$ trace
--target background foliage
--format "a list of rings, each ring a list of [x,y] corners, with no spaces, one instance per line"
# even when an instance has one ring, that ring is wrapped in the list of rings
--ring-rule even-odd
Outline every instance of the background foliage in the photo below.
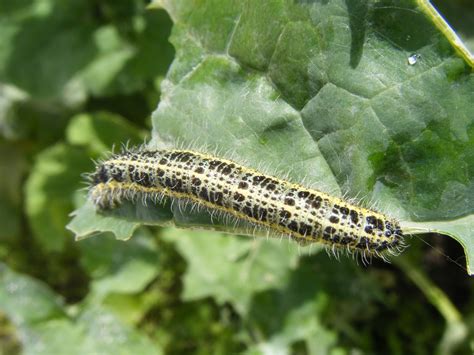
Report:
[[[464,264],[461,247],[449,238],[433,236],[427,240],[434,248],[414,238],[408,251],[392,265],[376,262],[366,269],[349,259],[334,260],[316,250],[300,250],[287,242],[258,240],[209,232],[144,227],[103,219],[103,230],[121,230],[125,238],[135,230],[133,238],[124,243],[107,232],[76,243],[66,227],[71,212],[84,203],[81,174],[94,168],[91,158],[99,158],[118,142],[142,143],[152,129],[150,116],[160,99],[160,85],[176,53],[168,40],[173,22],[164,10],[145,10],[145,3],[138,0],[102,1],[73,1],[37,0],[33,1],[3,1],[0,8],[0,198],[0,348],[3,353],[59,354],[200,353],[359,353],[469,353],[473,351],[474,310],[473,283],[463,270],[443,254]],[[227,74],[228,65],[214,58],[209,68],[222,68],[221,72],[203,70],[184,88],[178,85],[191,63],[202,55],[201,48],[191,41],[181,42],[190,25],[206,31],[205,48],[216,51],[226,44],[220,42],[222,20],[234,10],[203,1],[200,12],[176,0],[177,12],[187,14],[188,24],[176,24],[173,33],[177,54],[167,78],[168,97],[176,101],[197,83],[222,80],[211,75]],[[269,48],[255,48],[257,55],[248,57],[246,50],[253,37],[273,35],[272,28],[255,28],[249,19],[231,53],[252,68],[264,68]],[[469,45],[473,41],[472,24],[474,9],[470,1],[438,2],[443,11],[459,29]],[[269,70],[276,80],[293,107],[301,108],[314,88],[290,81],[302,73],[287,72],[285,77]],[[276,56],[284,68],[289,55],[312,45],[288,41],[288,47]],[[164,131],[183,113],[176,111],[160,114]],[[261,87],[251,74],[237,72],[232,79],[253,83],[254,93]],[[228,101],[227,87],[213,95]],[[91,228],[84,217],[81,228]],[[306,31],[306,26],[292,30]]]

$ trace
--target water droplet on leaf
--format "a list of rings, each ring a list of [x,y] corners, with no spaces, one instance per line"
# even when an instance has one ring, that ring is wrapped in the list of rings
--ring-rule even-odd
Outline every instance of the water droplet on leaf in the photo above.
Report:
[[[411,65],[415,65],[417,62],[421,57],[421,55],[419,54],[413,54],[408,57],[408,64]]]

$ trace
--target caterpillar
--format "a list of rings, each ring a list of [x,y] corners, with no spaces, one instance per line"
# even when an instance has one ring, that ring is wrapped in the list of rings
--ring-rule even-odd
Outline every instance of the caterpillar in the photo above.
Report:
[[[364,257],[373,255],[383,257],[388,252],[395,254],[403,249],[403,234],[398,221],[379,212],[353,204],[341,198],[257,171],[234,162],[211,155],[189,150],[175,149],[126,151],[115,155],[97,165],[95,171],[90,176],[89,196],[99,210],[106,210],[116,207],[124,200],[134,201],[139,198],[156,201],[166,197],[195,202],[199,205],[228,214],[281,235],[287,235],[294,240],[305,243],[319,242],[332,249],[342,248],[349,252],[361,252]]]

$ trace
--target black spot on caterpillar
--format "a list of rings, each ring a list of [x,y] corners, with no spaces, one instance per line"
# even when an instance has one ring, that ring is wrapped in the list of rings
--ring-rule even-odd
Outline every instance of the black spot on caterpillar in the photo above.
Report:
[[[241,165],[233,161],[206,154],[188,150],[169,149],[149,151],[145,150],[127,151],[116,155],[98,164],[94,173],[90,175],[91,184],[89,194],[94,204],[101,210],[111,209],[117,206],[124,200],[135,201],[139,198],[155,201],[159,201],[164,197],[189,200],[211,209],[223,212],[279,234],[286,235],[297,241],[305,243],[320,242],[333,249],[342,248],[350,252],[360,252],[364,257],[374,255],[383,257],[388,252],[395,254],[403,248],[403,234],[398,221],[374,210],[358,206],[338,197],[275,177]]]

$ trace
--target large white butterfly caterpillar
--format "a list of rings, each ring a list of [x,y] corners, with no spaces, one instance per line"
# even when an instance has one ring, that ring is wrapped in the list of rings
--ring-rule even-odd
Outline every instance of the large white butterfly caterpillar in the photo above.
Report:
[[[95,171],[91,176],[90,198],[99,209],[108,209],[116,207],[124,200],[136,200],[140,198],[147,200],[158,201],[164,197],[190,200],[213,210],[217,210],[280,234],[287,235],[300,242],[320,242],[333,249],[339,247],[351,252],[361,252],[364,258],[371,255],[382,256],[387,252],[394,254],[403,248],[403,235],[399,223],[394,219],[373,210],[357,206],[337,197],[265,174],[232,161],[193,151],[176,149],[124,151],[98,164]]]

